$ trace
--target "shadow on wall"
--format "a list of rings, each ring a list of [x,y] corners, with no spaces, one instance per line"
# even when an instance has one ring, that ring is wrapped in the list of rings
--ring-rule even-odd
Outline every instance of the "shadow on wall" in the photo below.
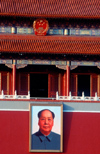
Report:
[[[69,138],[71,126],[72,116],[73,116],[73,112],[70,112],[75,109],[65,104],[63,106],[63,152],[66,153],[67,151]]]

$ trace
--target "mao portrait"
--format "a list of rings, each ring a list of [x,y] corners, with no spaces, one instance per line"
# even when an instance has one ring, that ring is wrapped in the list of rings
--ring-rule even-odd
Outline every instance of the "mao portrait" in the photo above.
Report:
[[[33,152],[35,151],[46,152],[50,151],[51,152],[55,151],[60,152],[62,151],[62,127],[62,105],[36,105],[32,104],[30,108],[30,152],[33,151]]]

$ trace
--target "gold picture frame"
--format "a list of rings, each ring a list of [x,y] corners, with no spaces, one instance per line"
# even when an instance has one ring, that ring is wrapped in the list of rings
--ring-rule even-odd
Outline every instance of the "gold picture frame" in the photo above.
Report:
[[[29,122],[29,151],[32,152],[63,152],[63,105],[61,104],[40,104],[30,103],[30,107]],[[49,135],[47,136],[44,134],[42,133],[48,133],[49,131]],[[51,128],[51,124],[52,122],[52,126]],[[46,118],[47,120],[47,121],[45,120]],[[42,121],[44,122],[41,122]]]

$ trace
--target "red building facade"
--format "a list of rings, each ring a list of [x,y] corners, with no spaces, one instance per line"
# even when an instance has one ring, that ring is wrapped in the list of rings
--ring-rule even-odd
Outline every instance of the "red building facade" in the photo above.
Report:
[[[74,0],[66,1],[44,1],[40,0],[36,1],[35,0],[31,1],[28,0],[24,1],[13,1],[6,0],[0,2],[0,76],[0,97],[1,101],[0,106],[1,128],[1,143],[0,150],[2,154],[9,153],[7,154],[16,153],[22,153],[26,154],[29,153],[29,104],[32,103],[63,103],[63,153],[70,154],[74,153],[97,154],[100,152],[99,141],[99,131],[100,109],[99,105],[100,97],[100,23],[99,0],[89,2],[85,1],[72,1]]]

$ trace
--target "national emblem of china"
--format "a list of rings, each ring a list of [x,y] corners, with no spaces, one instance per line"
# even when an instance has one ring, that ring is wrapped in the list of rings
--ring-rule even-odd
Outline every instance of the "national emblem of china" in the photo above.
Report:
[[[47,34],[47,33],[49,26],[48,21],[44,19],[38,19],[34,21],[33,26],[35,34],[36,35],[42,35],[42,36]]]

